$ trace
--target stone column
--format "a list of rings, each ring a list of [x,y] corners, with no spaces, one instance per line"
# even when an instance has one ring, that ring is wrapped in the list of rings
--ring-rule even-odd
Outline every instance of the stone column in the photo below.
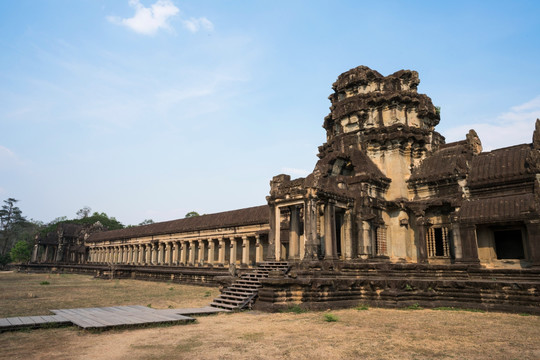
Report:
[[[159,263],[159,257],[158,259],[159,253],[159,243],[156,243],[152,244],[152,264],[154,265],[158,265]]]
[[[247,236],[243,236],[242,239],[242,264],[245,265],[250,265],[249,257],[250,249],[250,242],[248,237]]]
[[[278,239],[276,239],[276,232],[278,232],[276,229],[276,223],[279,228],[280,221],[276,222],[276,205],[271,203],[270,208],[269,224],[270,228],[268,240],[269,242],[267,251],[267,255],[266,257],[268,261],[276,261],[276,240],[280,240],[278,234]]]
[[[260,235],[258,234],[255,235],[256,245],[256,260],[255,258],[256,263],[260,263],[264,261],[263,254],[263,245],[261,242]]]
[[[187,264],[187,260],[188,244],[186,241],[181,241],[181,247],[180,260],[179,260],[181,264],[185,266]]]
[[[355,254],[354,253],[352,237],[353,228],[352,223],[353,218],[351,209],[346,209],[344,216],[344,221],[342,229],[342,237],[344,240],[345,245],[344,254],[344,259],[351,260]]]
[[[315,199],[310,198],[305,202],[304,221],[304,234],[305,250],[304,259],[310,260],[314,260],[318,258],[317,249],[317,243],[318,239],[317,234],[317,204]]]
[[[162,242],[160,242],[156,244],[157,259],[156,264],[161,265],[163,265],[164,253],[164,247]]]
[[[456,258],[456,262],[459,263],[473,264],[474,265],[479,264],[478,252],[478,248],[476,234],[476,226],[473,224],[461,224],[460,229],[460,234],[462,250],[462,256],[460,260]]]
[[[127,245],[127,259],[126,263],[128,264],[132,264],[133,258],[133,250],[132,245]]]
[[[218,257],[218,262],[220,265],[224,265],[225,263],[225,242],[224,238],[220,238],[219,240]]]
[[[203,266],[205,262],[205,244],[204,240],[200,239],[202,240],[198,240],[198,262],[200,266]]]
[[[237,242],[235,238],[231,236],[230,241],[231,245],[230,246],[230,264],[236,264],[237,256],[236,257],[237,251]]]
[[[534,220],[530,220],[525,222],[526,227],[528,235],[527,248],[527,260],[531,262],[532,267],[540,267],[540,220],[536,219]]]
[[[214,239],[210,238],[208,240],[209,245],[208,254],[208,259],[207,261],[209,265],[213,265],[215,261],[214,262],[215,256],[215,243]]]
[[[290,207],[290,221],[289,244],[289,259],[294,260],[299,260],[299,214],[298,207],[295,205]]]
[[[145,252],[144,245],[140,244],[137,244],[138,249],[137,264],[138,265],[144,265],[144,254]]]
[[[176,241],[175,240],[172,244],[172,264],[174,265],[178,265],[179,263],[179,243]]]
[[[335,216],[335,205],[333,201],[328,201],[325,207],[324,217],[325,221],[325,260],[337,260],[336,245],[336,239]]]
[[[417,217],[417,229],[418,227],[417,236],[417,263],[424,263],[428,262],[427,246],[426,241],[426,228],[428,225],[427,220],[422,216]]]
[[[36,244],[33,246],[33,250],[31,260],[33,262],[37,262],[37,255],[39,246],[40,245]]]
[[[190,240],[189,243],[189,265],[194,266],[195,264],[195,250],[194,245],[195,245],[193,240]]]

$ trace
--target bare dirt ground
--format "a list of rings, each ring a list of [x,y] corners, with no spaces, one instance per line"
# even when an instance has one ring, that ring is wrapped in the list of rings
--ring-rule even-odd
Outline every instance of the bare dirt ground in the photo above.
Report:
[[[384,359],[540,359],[540,317],[526,315],[443,310],[395,310],[370,308],[366,310],[349,309],[327,312],[287,313],[272,314],[256,312],[247,312],[200,317],[195,324],[175,326],[113,330],[98,333],[80,330],[73,327],[0,333],[1,359],[280,359],[345,359],[349,358]],[[27,274],[0,274],[0,300],[2,316],[14,315],[16,308],[19,315],[43,314],[44,303],[48,308],[140,304],[157,308],[205,306],[218,291],[210,288],[128,280],[111,281],[95,280],[87,276],[28,275]],[[324,320],[331,313],[337,321],[329,322]],[[48,281],[50,285],[38,285],[43,281]],[[24,296],[31,291],[33,296]]]

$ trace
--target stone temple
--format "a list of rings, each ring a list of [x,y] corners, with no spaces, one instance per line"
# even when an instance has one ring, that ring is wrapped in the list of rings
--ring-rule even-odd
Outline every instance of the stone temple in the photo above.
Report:
[[[483,152],[481,142],[473,129],[460,141],[449,143],[435,129],[440,120],[439,110],[427,95],[418,93],[419,77],[417,72],[404,69],[386,77],[363,65],[341,74],[333,85],[330,112],[323,122],[327,141],[319,147],[318,161],[312,173],[304,178],[293,179],[283,173],[271,179],[267,205],[111,231],[102,231],[100,227],[60,226],[57,232],[36,239],[31,268],[59,268],[102,275],[115,270],[118,276],[165,279],[195,283],[220,284],[225,288],[221,303],[227,308],[227,291],[244,282],[257,282],[255,308],[274,310],[299,303],[306,307],[349,306],[364,302],[382,306],[401,306],[416,302],[428,306],[449,305],[540,313],[540,119],[536,123],[531,143]]]

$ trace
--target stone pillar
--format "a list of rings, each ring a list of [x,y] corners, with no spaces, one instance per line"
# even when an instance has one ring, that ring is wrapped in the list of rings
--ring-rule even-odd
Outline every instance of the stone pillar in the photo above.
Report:
[[[214,239],[209,238],[208,241],[209,245],[208,252],[208,259],[207,261],[209,265],[213,265],[215,261],[214,262],[215,256],[215,243]]]
[[[203,266],[205,262],[205,245],[204,240],[198,240],[198,262],[200,266]]]
[[[174,265],[178,265],[179,263],[179,243],[178,241],[174,241],[172,245],[172,264]]]
[[[304,259],[309,260],[314,260],[318,258],[317,249],[317,204],[315,199],[310,198],[305,202],[304,221],[304,234],[305,250]]]
[[[224,238],[220,238],[219,240],[218,257],[218,262],[220,265],[224,265],[225,263],[225,242]]]
[[[33,262],[37,262],[37,255],[39,246],[40,245],[36,244],[33,246],[33,250],[31,260]]]
[[[181,241],[181,246],[180,261],[179,259],[180,263],[181,264],[185,266],[187,263],[188,241]]]
[[[479,264],[478,252],[478,248],[476,234],[476,226],[473,224],[461,224],[460,229],[460,234],[462,250],[462,255],[461,259],[456,259],[456,263]]]
[[[131,245],[127,245],[127,264],[132,264],[133,260],[133,246]]]
[[[189,243],[189,265],[194,266],[195,264],[195,250],[194,246],[195,244],[193,240],[190,240]]]
[[[269,224],[270,228],[268,240],[269,244],[268,243],[267,255],[266,257],[268,261],[272,261],[276,260],[276,252],[275,254],[276,247],[275,242],[276,244],[276,207],[274,203],[273,205],[269,205],[270,209]]]
[[[289,244],[289,259],[294,260],[299,260],[299,214],[298,207],[295,205],[290,207],[290,221]]]
[[[151,260],[152,265],[157,265],[158,263],[158,244],[156,243],[152,244],[151,245],[151,251],[152,255]]]
[[[230,241],[230,264],[236,264],[237,256],[236,257],[237,251],[237,242],[235,238],[231,236]]]
[[[249,257],[250,249],[250,242],[248,237],[247,236],[243,236],[242,239],[242,264],[245,265],[250,265]]]
[[[426,263],[428,260],[427,248],[426,239],[426,227],[428,226],[427,222],[424,217],[420,216],[421,217],[417,217],[417,225],[418,229],[417,234],[417,263]]]
[[[255,235],[256,245],[256,260],[255,258],[256,263],[260,263],[264,261],[263,254],[263,245],[261,242],[260,235],[258,234]]]
[[[328,201],[325,207],[324,220],[325,218],[325,260],[333,260],[337,259],[336,235],[335,220],[335,205],[333,201]]]
[[[354,255],[353,242],[353,234],[352,236],[353,231],[352,220],[353,218],[351,209],[346,209],[344,216],[344,220],[342,228],[342,237],[344,240],[344,260],[351,260],[355,254]]]
[[[135,264],[140,265],[142,264],[142,256],[143,252],[142,249],[142,245],[140,244],[136,244],[138,245],[135,245],[137,249],[136,254],[137,255],[135,259],[134,260]]]
[[[540,220],[536,219],[534,220],[530,220],[525,223],[528,235],[527,248],[527,255],[528,259],[533,267],[540,267]]]

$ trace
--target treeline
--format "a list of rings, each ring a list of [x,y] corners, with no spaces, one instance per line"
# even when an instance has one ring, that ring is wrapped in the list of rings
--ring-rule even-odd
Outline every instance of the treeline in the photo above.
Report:
[[[99,221],[103,226],[109,230],[121,229],[125,226],[113,217],[109,217],[106,213],[92,212],[89,207],[85,207],[76,212],[77,218],[69,219],[65,216],[57,218],[46,224],[32,219],[28,220],[17,205],[19,200],[12,198],[4,199],[0,214],[0,269],[12,261],[19,262],[26,262],[30,260],[35,238],[38,234],[44,236],[50,232],[55,232],[59,224],[64,223],[71,223],[85,225],[91,225]],[[146,223],[152,220],[145,220]]]
[[[104,212],[92,212],[90,207],[84,207],[77,211],[75,218],[69,219],[65,216],[57,218],[46,224],[32,219],[28,220],[22,213],[17,204],[19,200],[12,198],[4,199],[0,214],[0,269],[12,261],[19,262],[26,262],[30,260],[33,246],[35,241],[36,235],[45,236],[51,232],[56,232],[57,228],[59,224],[68,223],[84,225],[91,225],[99,222],[108,230],[113,230],[125,228],[125,226],[114,217],[110,217]],[[155,222],[151,219],[145,219],[137,226],[152,224]],[[199,216],[198,212],[193,211],[186,213],[185,218]]]

